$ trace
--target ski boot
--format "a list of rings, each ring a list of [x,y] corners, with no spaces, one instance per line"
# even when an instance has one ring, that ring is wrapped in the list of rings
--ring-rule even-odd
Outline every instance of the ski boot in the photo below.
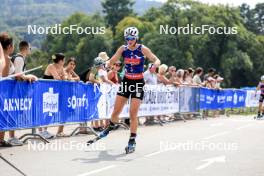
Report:
[[[135,150],[136,146],[136,142],[134,141],[130,141],[128,144],[128,145],[125,149],[126,154],[133,153]]]

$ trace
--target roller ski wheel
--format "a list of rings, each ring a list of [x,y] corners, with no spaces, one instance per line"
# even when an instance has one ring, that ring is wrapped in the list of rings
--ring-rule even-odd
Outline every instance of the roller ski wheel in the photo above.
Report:
[[[98,135],[97,137],[91,140],[87,141],[87,146],[91,145],[92,144],[101,139],[100,135],[99,137]]]
[[[263,118],[263,115],[258,115],[254,117],[254,119],[259,120]]]
[[[126,154],[129,154],[135,152],[136,144],[137,143],[132,143],[128,144],[128,145],[125,149]]]

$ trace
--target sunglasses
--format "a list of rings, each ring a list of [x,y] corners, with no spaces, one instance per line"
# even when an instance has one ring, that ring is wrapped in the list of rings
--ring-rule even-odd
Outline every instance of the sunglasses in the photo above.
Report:
[[[136,37],[132,36],[129,36],[124,38],[126,39],[124,40],[129,41],[136,40]]]
[[[115,66],[117,66],[121,67],[123,65],[121,64],[115,64]]]

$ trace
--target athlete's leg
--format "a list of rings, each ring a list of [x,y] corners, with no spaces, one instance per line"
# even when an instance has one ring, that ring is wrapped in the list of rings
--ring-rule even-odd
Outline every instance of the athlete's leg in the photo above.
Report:
[[[260,117],[262,113],[262,106],[263,102],[259,102],[258,115],[258,117]]]
[[[111,122],[116,123],[120,122],[119,121],[119,116],[122,111],[124,106],[127,102],[128,98],[118,95],[117,94],[115,102],[114,109],[111,115]]]
[[[258,116],[256,117],[260,118],[262,114],[262,106],[264,97],[261,93],[259,101],[258,113]]]
[[[131,133],[135,133],[136,135],[137,131],[138,123],[138,119],[137,117],[139,109],[141,102],[141,100],[137,98],[133,98],[131,99],[130,108],[130,129]]]
[[[263,112],[262,111],[262,102],[259,102],[258,114],[259,113]]]
[[[99,138],[101,138],[107,136],[111,130],[115,129],[115,123],[118,123],[119,121],[119,114],[121,113],[124,106],[128,99],[128,98],[121,96],[117,95],[115,102],[114,109],[112,113],[110,122],[106,129],[105,129],[99,134]]]
[[[139,108],[141,103],[141,99],[137,98],[131,98],[130,111],[130,137],[128,142],[128,146],[125,149],[125,150],[127,154],[135,151],[136,144],[136,140],[138,123],[138,119],[137,117]]]

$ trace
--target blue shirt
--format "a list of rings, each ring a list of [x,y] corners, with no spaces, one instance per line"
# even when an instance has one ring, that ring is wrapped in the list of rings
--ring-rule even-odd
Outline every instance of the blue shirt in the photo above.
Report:
[[[134,50],[130,50],[127,45],[124,46],[124,50],[122,54],[122,55],[124,59],[125,68],[125,72],[129,74],[134,74],[143,73],[144,71],[144,67],[145,57],[142,52],[142,46],[141,44]]]

